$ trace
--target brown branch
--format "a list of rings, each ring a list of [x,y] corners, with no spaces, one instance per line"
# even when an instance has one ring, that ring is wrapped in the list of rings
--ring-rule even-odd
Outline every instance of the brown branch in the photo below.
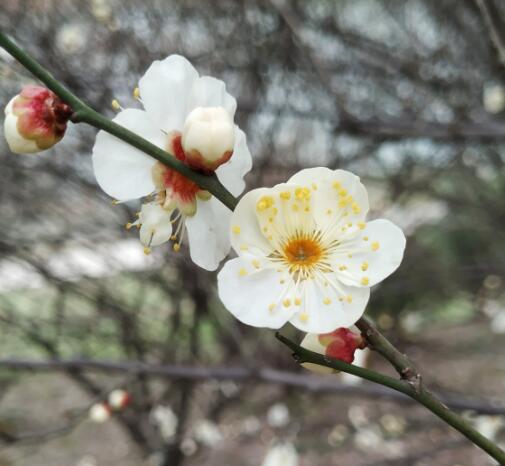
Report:
[[[365,397],[369,396],[385,399],[393,399],[406,403],[413,403],[410,398],[381,386],[372,384],[350,385],[341,382],[331,376],[318,376],[306,373],[299,373],[286,371],[265,367],[256,370],[251,368],[222,366],[212,367],[176,365],[159,365],[136,362],[117,362],[82,359],[66,360],[49,360],[45,361],[10,359],[0,359],[0,368],[18,371],[45,371],[78,372],[82,371],[101,372],[110,374],[127,373],[134,375],[143,374],[147,376],[158,378],[187,381],[226,380],[234,380],[238,382],[250,382],[276,384],[294,387],[317,393],[335,393],[350,396]],[[484,414],[494,415],[505,414],[505,403],[500,404],[474,399],[462,398],[456,395],[446,394],[440,396],[442,402],[453,409],[462,410],[471,410]]]

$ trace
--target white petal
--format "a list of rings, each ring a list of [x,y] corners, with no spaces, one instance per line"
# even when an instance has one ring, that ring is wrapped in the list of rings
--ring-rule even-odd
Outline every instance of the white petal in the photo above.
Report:
[[[324,231],[331,223],[353,222],[359,222],[364,220],[369,209],[369,204],[367,192],[359,177],[345,170],[333,170],[323,167],[317,167],[302,170],[290,178],[288,184],[296,184],[312,188],[312,203],[315,220]],[[353,201],[348,203],[345,208],[339,205],[340,200],[344,197],[338,193],[343,193],[342,188],[346,191],[345,196],[352,196]],[[345,217],[341,214],[348,212]],[[334,187],[340,185],[341,188]]]
[[[319,335],[314,333],[307,333],[306,335],[300,344],[301,347],[325,356],[326,347],[321,344],[319,340]],[[303,363],[302,366],[307,369],[313,372],[324,375],[327,374],[332,374],[338,371],[328,367],[316,364],[310,363]]]
[[[198,265],[207,270],[216,270],[219,264],[229,252],[231,246],[230,241],[229,227],[231,214],[230,210],[214,197],[209,200],[205,201],[198,199],[196,214],[192,217],[188,217],[186,221],[191,259]]]
[[[268,255],[272,252],[272,247],[261,231],[256,214],[256,204],[258,200],[262,195],[271,192],[266,188],[259,188],[248,192],[241,198],[231,217],[231,244],[235,251],[240,255],[246,250],[254,255],[264,257]]]
[[[350,286],[371,286],[383,280],[397,269],[402,260],[406,243],[405,235],[401,229],[388,220],[378,219],[367,223],[365,227],[356,237],[341,245],[346,254],[341,255],[337,262],[344,265],[348,268],[342,272],[335,267],[336,273],[340,281]],[[348,257],[349,252],[353,257]]]
[[[224,107],[232,119],[234,118],[237,104],[235,98],[226,92],[226,87],[224,82],[213,77],[207,76],[202,76],[194,81],[191,91],[191,96],[189,105],[187,111],[188,113],[197,107]]]
[[[272,268],[255,269],[248,259],[240,257],[228,261],[218,275],[218,286],[219,296],[225,306],[237,319],[246,324],[257,327],[280,328],[291,318],[295,310],[293,306],[287,309],[278,305],[285,294],[286,286],[280,283],[277,272]],[[269,308],[273,303],[277,305],[273,310]],[[248,275],[242,275],[240,271],[246,271]]]
[[[148,203],[142,205],[139,220],[141,224],[140,232],[140,241],[145,246],[157,246],[166,242],[170,239],[172,232],[171,212],[165,209],[157,203]]]
[[[150,117],[157,126],[167,132],[182,129],[185,118],[189,111],[193,86],[198,77],[198,73],[188,60],[178,55],[171,55],[164,60],[153,62],[139,82],[139,89],[142,102]]]
[[[17,126],[18,117],[17,117],[11,112],[7,112],[6,108],[6,116],[4,122],[4,135],[11,151],[12,152],[18,154],[31,154],[43,151],[37,146],[35,141],[24,138],[19,132]],[[8,103],[11,107],[12,103]]]
[[[338,284],[338,289],[332,286],[325,286],[318,280],[310,280],[305,283],[305,289],[301,297],[302,301],[297,313],[290,321],[292,325],[305,332],[318,334],[330,332],[340,327],[349,327],[355,323],[363,314],[369,298],[370,292],[369,288],[360,288],[347,286]],[[328,275],[330,282],[335,282],[335,277]]]
[[[233,155],[228,162],[220,166],[216,171],[216,175],[221,182],[234,196],[238,196],[245,189],[245,182],[242,178],[252,169],[252,157],[247,145],[245,133],[237,126],[235,126],[235,138]]]
[[[93,168],[98,184],[109,195],[119,200],[127,200],[139,198],[150,194],[155,188],[152,178],[151,170],[156,160],[139,150],[104,131],[100,131],[97,135],[93,150]],[[112,120],[141,136],[162,149],[167,137],[153,125],[144,111],[135,109],[125,109]]]

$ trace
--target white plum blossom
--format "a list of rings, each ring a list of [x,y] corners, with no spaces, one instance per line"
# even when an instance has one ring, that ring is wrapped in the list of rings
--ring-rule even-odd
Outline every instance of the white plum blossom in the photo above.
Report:
[[[285,444],[280,444],[273,447],[269,450],[261,466],[298,466],[299,462],[299,457],[297,452],[293,444],[289,443],[283,443]]]
[[[90,407],[89,414],[89,418],[92,422],[97,423],[103,423],[109,420],[111,416],[111,412],[110,408],[107,404],[103,403],[97,403]]]
[[[138,90],[133,94],[138,96],[145,109],[123,109],[113,120],[161,148],[186,165],[208,171],[212,169],[223,185],[236,197],[246,187],[242,177],[251,169],[252,161],[244,133],[233,122],[237,102],[226,90],[224,82],[208,76],[201,76],[184,57],[172,55],[161,61],[155,61],[140,80]],[[155,199],[142,209],[139,219],[134,224],[140,228],[142,242],[149,253],[150,247],[172,239],[177,251],[186,230],[191,258],[198,265],[208,270],[214,270],[230,250],[229,227],[230,212],[219,200],[176,171],[150,157],[138,149],[101,130],[97,136],[93,151],[93,166],[98,183],[105,192],[119,201],[136,199],[155,194]],[[174,224],[175,232],[167,225],[170,221]],[[190,153],[185,152],[183,140]]]
[[[110,392],[108,398],[108,403],[111,409],[120,410],[124,408],[129,404],[131,400],[130,396],[126,390],[120,389],[115,389]]]
[[[387,220],[365,221],[369,206],[367,192],[358,177],[347,171],[319,167],[300,171],[286,183],[250,191],[239,202],[232,216],[230,227],[232,247],[240,257],[228,261],[218,275],[219,296],[228,310],[243,323],[257,327],[280,328],[288,321],[301,330],[310,333],[330,332],[339,327],[350,327],[361,317],[369,298],[370,288],[391,274],[401,263],[406,241],[402,230]]]

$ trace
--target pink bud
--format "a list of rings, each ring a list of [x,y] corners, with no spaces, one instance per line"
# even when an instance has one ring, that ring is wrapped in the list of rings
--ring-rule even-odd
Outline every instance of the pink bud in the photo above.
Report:
[[[320,344],[326,347],[325,355],[332,358],[341,360],[348,363],[352,363],[354,360],[355,351],[358,349],[363,349],[366,347],[366,343],[363,337],[359,334],[353,332],[347,328],[339,328],[332,332],[319,335]]]
[[[40,86],[26,86],[20,93],[11,99],[5,109],[4,134],[11,151],[19,154],[40,152],[51,147],[61,140],[65,132],[67,123],[73,112],[69,106],[61,101],[52,91]]]
[[[109,399],[108,397],[110,407],[115,410],[121,410],[130,404],[131,398],[128,392],[124,390],[120,389],[116,389],[109,393]]]

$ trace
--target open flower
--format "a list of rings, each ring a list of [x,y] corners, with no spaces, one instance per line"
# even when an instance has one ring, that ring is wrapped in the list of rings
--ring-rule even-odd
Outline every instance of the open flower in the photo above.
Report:
[[[11,99],[5,109],[4,134],[11,151],[18,154],[37,153],[50,148],[62,139],[67,127],[67,123],[72,113],[72,109],[61,101],[53,92],[46,88],[39,86],[30,85],[24,87],[21,93]]]
[[[228,261],[218,275],[219,296],[228,310],[244,323],[260,327],[279,328],[288,321],[301,330],[312,333],[330,332],[339,327],[351,327],[363,313],[369,298],[370,288],[392,273],[399,265],[402,259],[406,241],[403,232],[391,222],[384,220],[365,221],[368,208],[368,195],[358,177],[347,171],[319,167],[300,171],[286,183],[270,188],[261,188],[249,192],[241,199],[232,216],[230,228],[232,245],[239,257]]]
[[[232,194],[239,195],[245,187],[243,177],[251,168],[252,161],[246,142],[245,134],[233,122],[236,105],[235,99],[227,93],[223,82],[208,76],[200,76],[191,64],[182,56],[172,55],[161,61],[155,61],[140,80],[138,94],[145,109],[125,109],[114,118],[115,122],[127,128],[168,152],[186,165],[207,171],[214,170],[218,178]],[[230,250],[229,230],[230,212],[222,203],[190,180],[126,143],[102,131],[97,136],[93,152],[94,171],[99,184],[106,193],[121,201],[140,198],[155,193],[155,200],[149,202],[159,206],[158,212],[149,206],[149,212],[143,208],[141,216],[135,224],[140,227],[141,240],[148,252],[150,247],[170,239],[175,240],[174,249],[178,250],[187,228],[191,258],[197,265],[213,271]],[[173,235],[168,226],[170,221],[175,224]]]

